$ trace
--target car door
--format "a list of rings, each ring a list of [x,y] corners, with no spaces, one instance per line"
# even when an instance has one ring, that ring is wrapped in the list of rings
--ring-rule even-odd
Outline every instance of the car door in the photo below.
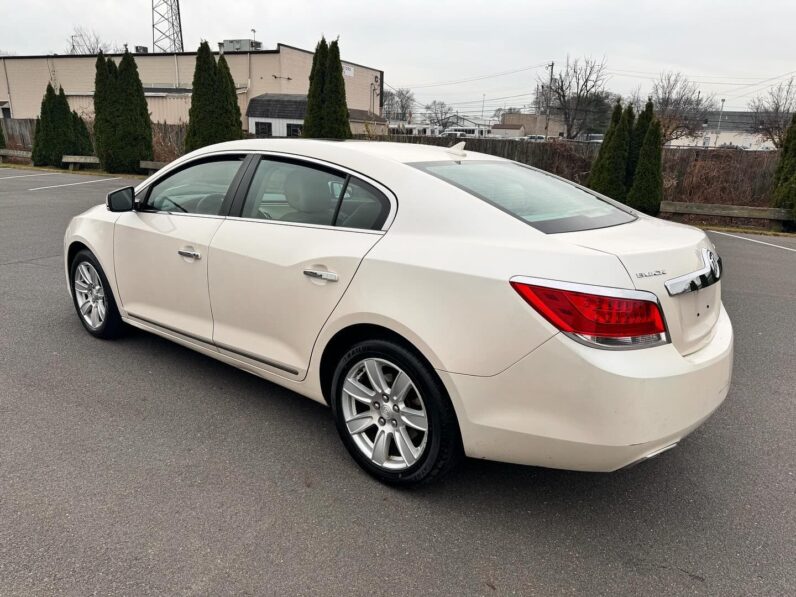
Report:
[[[223,221],[225,212],[229,207],[234,189],[230,190],[246,156],[238,154],[223,154],[192,161],[154,181],[143,193],[143,197],[135,211],[123,213],[116,223],[114,233],[114,260],[120,299],[129,316],[208,342],[212,342],[212,318],[207,287],[207,255],[211,239]]]
[[[340,170],[305,160],[265,156],[250,171],[250,180],[243,183],[231,215],[221,224],[211,244],[208,275],[210,297],[214,320],[213,341],[221,351],[250,360],[253,365],[295,379],[304,377],[315,341],[324,323],[342,296],[366,253],[379,241],[393,206],[385,190]]]

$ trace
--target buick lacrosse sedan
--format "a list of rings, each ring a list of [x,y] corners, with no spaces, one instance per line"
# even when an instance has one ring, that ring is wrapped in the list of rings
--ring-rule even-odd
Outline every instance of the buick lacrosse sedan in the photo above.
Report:
[[[722,265],[710,240],[700,230],[647,217],[605,197],[541,171],[506,160],[465,150],[463,142],[449,149],[411,144],[274,139],[237,141],[208,147],[184,156],[138,185],[110,193],[106,202],[72,219],[65,236],[65,268],[77,315],[88,333],[99,338],[116,338],[127,324],[149,331],[329,405],[344,445],[359,465],[382,482],[406,485],[429,481],[451,469],[463,456],[583,471],[613,471],[667,451],[710,416],[727,395],[731,375],[733,331],[720,297]]]

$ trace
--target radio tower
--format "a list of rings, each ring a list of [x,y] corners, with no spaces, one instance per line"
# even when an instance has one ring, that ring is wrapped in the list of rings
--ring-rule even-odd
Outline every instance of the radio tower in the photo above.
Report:
[[[171,53],[184,51],[179,4],[179,0],[152,0],[153,52]]]

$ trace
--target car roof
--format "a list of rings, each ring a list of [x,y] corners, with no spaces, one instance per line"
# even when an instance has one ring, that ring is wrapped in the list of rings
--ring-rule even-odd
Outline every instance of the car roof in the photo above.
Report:
[[[207,146],[189,154],[190,157],[198,157],[204,154],[222,151],[272,151],[289,153],[333,161],[344,158],[355,160],[358,156],[403,163],[443,161],[457,161],[478,159],[501,160],[497,157],[470,151],[465,147],[463,156],[460,152],[452,152],[446,147],[416,143],[404,143],[358,140],[343,141],[289,138],[271,138],[269,139],[248,139]]]

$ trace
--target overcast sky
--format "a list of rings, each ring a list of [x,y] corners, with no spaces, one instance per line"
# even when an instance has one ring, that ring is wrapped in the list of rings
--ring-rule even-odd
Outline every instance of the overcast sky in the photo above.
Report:
[[[279,42],[312,49],[322,33],[329,39],[339,35],[343,59],[382,69],[388,85],[412,87],[419,102],[441,99],[464,111],[480,113],[482,96],[486,95],[486,114],[501,106],[517,106],[529,103],[538,73],[544,75],[542,64],[586,55],[604,59],[611,73],[608,89],[625,94],[637,87],[648,89],[655,74],[666,69],[683,71],[702,86],[704,92],[727,98],[726,109],[744,109],[749,100],[796,69],[796,0],[576,0],[518,1],[434,0],[352,1],[330,0],[183,0],[181,4],[185,50],[193,50],[203,38],[214,44],[225,38],[248,38],[252,27],[267,49]],[[64,52],[73,26],[81,25],[97,31],[106,41],[151,46],[151,0],[24,0],[0,0],[0,50],[20,55]]]

